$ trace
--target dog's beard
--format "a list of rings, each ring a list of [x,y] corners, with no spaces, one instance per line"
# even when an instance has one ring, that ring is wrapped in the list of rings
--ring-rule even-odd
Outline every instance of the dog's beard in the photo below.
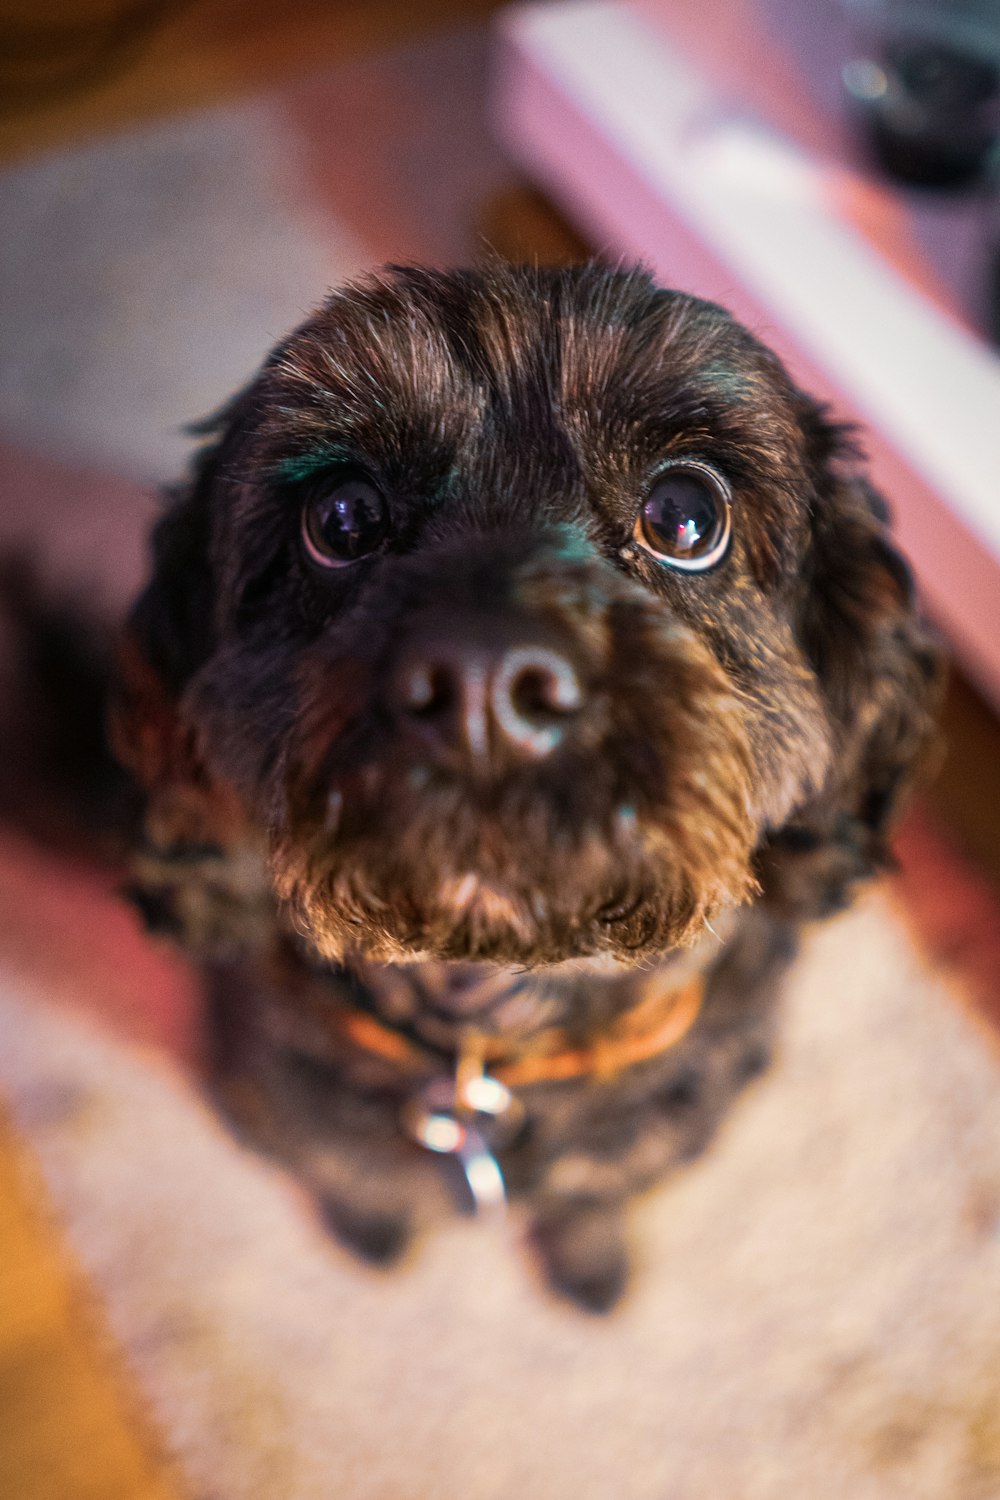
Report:
[[[278,853],[278,889],[294,909],[313,946],[326,959],[338,961],[354,950],[385,963],[427,958],[532,965],[606,953],[631,963],[695,939],[719,909],[744,899],[750,883],[746,859],[722,858],[699,884],[693,880],[685,851],[667,831],[648,824],[602,835],[597,830],[545,840],[509,821],[483,824],[478,839],[458,838],[427,815],[413,817],[404,835],[391,800],[385,828],[393,827],[388,858],[377,819],[369,832],[340,849],[319,839],[305,860],[300,847]]]
[[[744,901],[754,887],[749,865],[758,831],[754,822],[751,758],[740,711],[719,668],[689,632],[671,637],[668,663],[659,663],[659,692],[632,697],[627,731],[612,708],[607,735],[590,746],[482,785],[442,771],[379,739],[377,724],[362,718],[325,745],[317,768],[318,710],[307,709],[298,727],[298,744],[310,746],[308,775],[292,749],[282,769],[288,781],[272,845],[276,885],[315,949],[327,960],[341,961],[352,951],[385,963],[432,959],[533,965],[606,954],[635,965],[700,937],[717,912]],[[319,722],[327,719],[338,669],[332,666]]]

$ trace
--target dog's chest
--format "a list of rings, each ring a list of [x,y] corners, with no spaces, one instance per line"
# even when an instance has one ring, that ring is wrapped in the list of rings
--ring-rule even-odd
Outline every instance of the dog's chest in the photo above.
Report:
[[[595,977],[456,972],[457,965],[414,965],[398,970],[317,971],[289,949],[266,966],[217,971],[211,1021],[216,1086],[229,1110],[255,1139],[287,1157],[338,1155],[375,1177],[422,1176],[433,1158],[466,1207],[490,1207],[512,1192],[627,1194],[656,1180],[671,1164],[697,1152],[734,1093],[765,1062],[777,983],[751,983],[740,958],[741,939],[736,931],[706,969],[694,959],[669,967],[662,976],[635,975],[625,983]]]

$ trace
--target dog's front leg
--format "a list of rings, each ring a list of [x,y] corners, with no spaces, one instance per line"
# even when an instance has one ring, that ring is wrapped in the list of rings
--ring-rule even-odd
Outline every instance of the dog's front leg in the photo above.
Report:
[[[346,1155],[328,1147],[322,1150],[308,1149],[298,1160],[298,1170],[311,1192],[323,1221],[337,1240],[349,1250],[372,1265],[389,1267],[401,1260],[415,1237],[418,1214],[412,1195],[393,1173],[379,1178]]]
[[[391,1265],[400,1259],[420,1230],[449,1212],[436,1164],[400,1132],[397,1105],[377,1091],[366,1089],[340,1065],[276,1038],[267,1026],[258,981],[247,969],[218,967],[209,970],[207,1017],[208,1072],[211,1091],[239,1136],[289,1167],[314,1203],[325,1225],[343,1245],[372,1264]]]
[[[626,1205],[624,1197],[588,1195],[584,1193],[553,1193],[543,1197],[534,1211],[532,1236],[551,1286],[586,1310],[604,1313],[616,1304],[625,1290],[630,1270],[626,1231]]]

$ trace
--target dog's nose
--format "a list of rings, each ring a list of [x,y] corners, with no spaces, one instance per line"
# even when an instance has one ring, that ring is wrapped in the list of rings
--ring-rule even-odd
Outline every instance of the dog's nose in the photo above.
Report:
[[[405,650],[395,670],[394,696],[397,712],[439,753],[460,754],[478,765],[515,758],[542,758],[555,749],[585,702],[580,677],[569,659],[554,647],[535,644],[516,644],[501,648],[441,640]]]

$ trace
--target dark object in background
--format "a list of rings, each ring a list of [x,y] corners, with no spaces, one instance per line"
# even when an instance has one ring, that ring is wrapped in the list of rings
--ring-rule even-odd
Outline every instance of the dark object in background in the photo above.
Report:
[[[106,733],[106,704],[113,663],[114,630],[110,622],[97,617],[83,597],[59,597],[43,580],[36,565],[26,555],[0,555],[0,816],[45,845],[119,864],[134,844],[143,809],[135,786],[109,756]]]
[[[987,216],[986,244],[987,264],[986,315],[987,333],[995,345],[1000,349],[1000,150],[997,150],[991,163],[990,179],[986,189],[989,200]]]
[[[66,20],[26,20],[0,15],[0,116],[46,107],[76,93],[97,87],[127,65],[169,19],[190,4],[192,0],[129,0],[104,15]]]
[[[981,180],[1000,135],[1000,7],[995,0],[954,0],[949,4],[894,3],[856,4],[850,8],[867,16],[871,30],[865,53],[845,65],[843,83],[871,152],[880,168],[895,180],[908,185],[944,189],[960,189]]]

